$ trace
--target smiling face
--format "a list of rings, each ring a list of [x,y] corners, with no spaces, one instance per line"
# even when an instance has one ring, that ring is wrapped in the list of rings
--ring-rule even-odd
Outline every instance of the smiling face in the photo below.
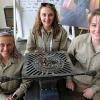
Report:
[[[13,51],[14,47],[14,40],[12,36],[0,36],[0,55],[4,58],[9,58],[11,55]]]
[[[90,31],[90,35],[91,35],[93,40],[99,40],[100,42],[100,15],[96,15],[92,17],[89,27]]]
[[[55,17],[53,10],[48,7],[42,7],[40,11],[40,18],[43,25],[44,29],[49,29],[53,26],[52,25],[54,19],[54,15]]]

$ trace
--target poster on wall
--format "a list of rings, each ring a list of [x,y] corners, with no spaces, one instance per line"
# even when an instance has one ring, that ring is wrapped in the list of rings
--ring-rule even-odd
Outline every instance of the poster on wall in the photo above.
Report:
[[[31,31],[33,27],[35,20],[36,14],[37,16],[38,8],[40,7],[41,3],[50,3],[54,4],[58,12],[58,13],[60,20],[60,24],[70,26],[83,27],[87,27],[88,23],[87,25],[87,16],[89,12],[95,8],[100,6],[100,2],[99,2],[100,0],[14,0],[15,2],[15,17],[16,21],[15,25],[17,25],[17,32],[14,33],[17,33],[17,38],[26,39],[27,39],[28,35]]]
[[[89,12],[96,8],[100,7],[100,0],[62,0],[61,6],[62,5],[60,8],[60,23],[64,25],[74,26],[79,27],[87,27],[88,25],[87,19],[88,15]]]

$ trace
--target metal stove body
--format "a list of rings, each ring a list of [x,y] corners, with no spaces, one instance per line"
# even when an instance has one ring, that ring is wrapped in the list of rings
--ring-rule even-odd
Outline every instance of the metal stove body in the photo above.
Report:
[[[36,94],[35,96],[37,99],[34,100],[42,100],[41,97],[42,99],[41,94],[42,96],[42,91],[44,87],[49,88],[47,87],[53,88],[49,86],[51,86],[57,84],[55,83],[56,81],[54,80],[59,80],[59,79],[64,77],[67,76],[67,75],[72,73],[72,64],[67,54],[64,54],[66,53],[62,51],[54,52],[47,52],[41,51],[43,52],[38,52],[30,53],[26,55],[26,60],[24,72],[25,73],[24,76],[26,77],[30,77],[36,80],[37,82],[38,80],[39,86],[39,95],[36,97]],[[56,98],[54,100],[59,100],[58,97],[54,97]],[[28,97],[26,96],[27,99],[29,97],[30,99],[31,100],[31,99],[28,95]],[[32,94],[31,92],[30,94]],[[37,98],[38,96],[39,98]],[[33,90],[34,92],[34,89]],[[52,99],[53,100],[53,97]]]

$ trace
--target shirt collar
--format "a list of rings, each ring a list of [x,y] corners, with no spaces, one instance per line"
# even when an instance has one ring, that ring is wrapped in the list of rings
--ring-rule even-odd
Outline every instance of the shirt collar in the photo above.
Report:
[[[91,43],[91,37],[89,33],[88,36],[88,43]]]
[[[12,57],[10,57],[7,65],[10,65],[14,63],[14,58]],[[2,64],[2,59],[0,55],[0,64]]]
[[[42,26],[41,31],[42,33],[46,33],[47,35],[51,35],[49,34],[53,33],[53,28],[50,28],[52,29],[48,32],[47,33],[43,27]]]
[[[89,32],[88,40],[87,41],[89,46],[90,44],[90,48],[93,48],[91,49],[92,51],[93,52],[95,53],[95,52],[92,42],[92,38]]]

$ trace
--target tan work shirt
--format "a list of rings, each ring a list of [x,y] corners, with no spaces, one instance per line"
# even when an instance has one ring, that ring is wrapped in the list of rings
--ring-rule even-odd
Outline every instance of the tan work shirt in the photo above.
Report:
[[[0,77],[4,76],[11,77],[19,77],[19,79],[22,75],[22,70],[24,61],[23,57],[22,57],[18,59],[11,57],[9,60],[8,64],[4,65],[1,61],[1,58],[0,61]],[[0,83],[0,93],[9,94],[15,94],[19,97],[26,92],[27,88],[28,88],[30,83],[28,81],[24,80],[23,81],[19,80],[11,80],[13,81],[9,81],[2,83]]]
[[[82,83],[88,84],[92,86],[91,87],[95,90],[93,91],[100,91],[100,52],[96,53],[92,45],[91,39],[91,35],[90,37],[89,33],[85,34],[84,34],[76,37],[72,42],[68,50],[68,54],[72,55],[73,56],[72,59],[74,58],[75,59],[71,61],[75,63],[74,70],[78,73],[84,72],[92,70],[96,70],[97,72],[97,73],[96,77],[87,76],[87,75],[78,76],[74,76],[74,79]]]
[[[42,29],[44,28],[41,29],[42,35],[41,36],[36,32],[34,31],[32,34],[31,32],[28,38],[26,46],[26,50],[25,53],[28,53],[35,50],[39,48],[42,48],[46,50],[52,51],[67,50],[67,33],[61,25],[60,30],[60,31],[54,40],[53,35],[53,30],[50,31],[52,32],[46,33],[48,32],[44,32],[46,31]]]

